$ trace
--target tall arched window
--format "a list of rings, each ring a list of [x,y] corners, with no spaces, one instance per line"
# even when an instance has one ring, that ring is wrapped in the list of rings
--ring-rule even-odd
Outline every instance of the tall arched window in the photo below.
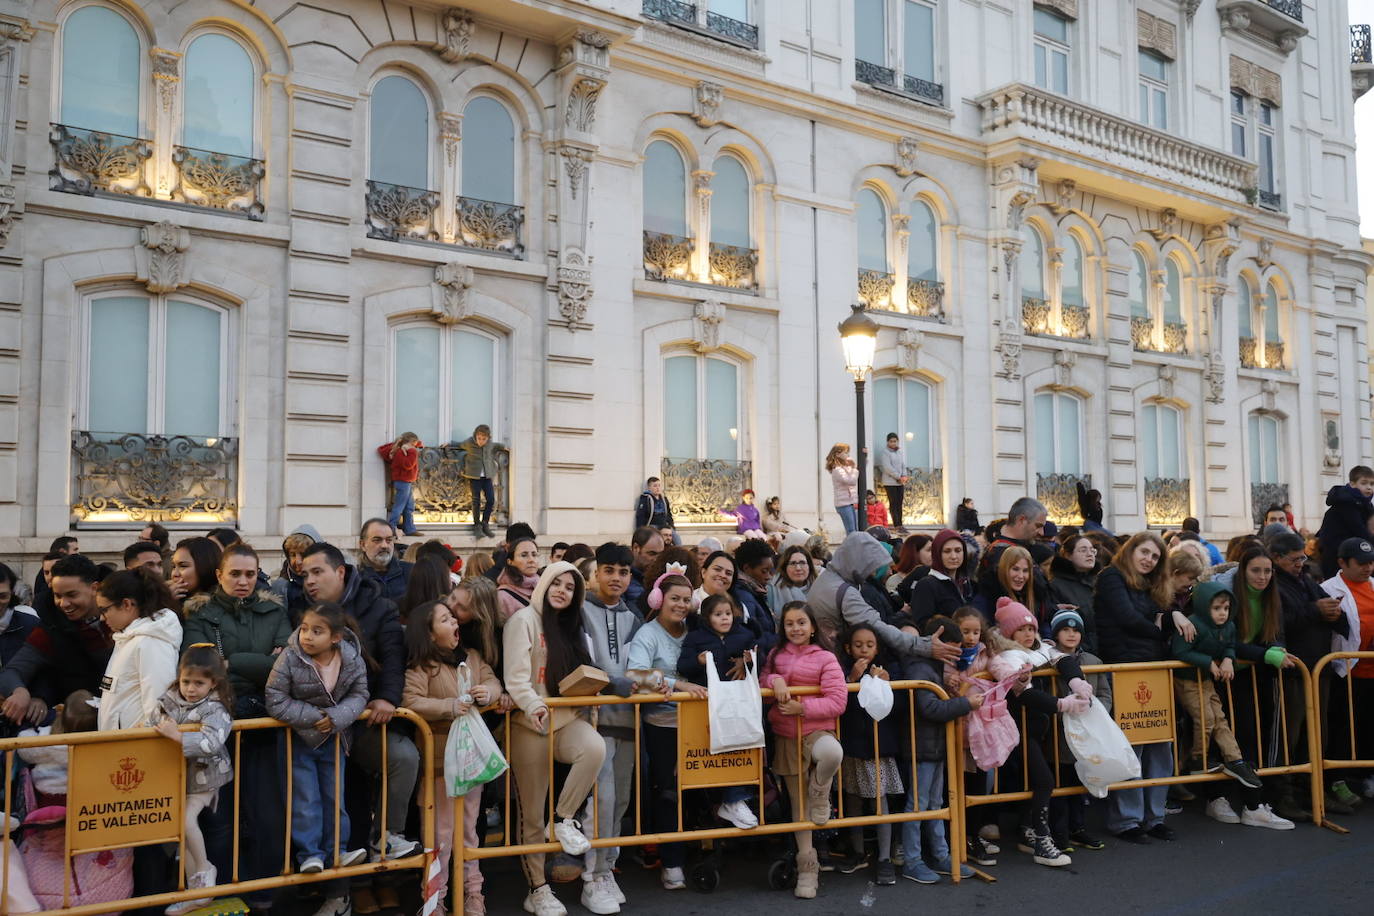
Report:
[[[751,183],[746,169],[738,159],[728,155],[717,157],[713,165],[714,176],[712,183],[710,241],[714,244],[751,248]]]
[[[370,158],[369,177],[372,181],[423,189],[430,188],[429,158],[430,144],[430,108],[424,93],[414,81],[400,75],[387,75],[373,86],[370,102]]]
[[[1243,274],[1239,279],[1237,291],[1238,305],[1237,309],[1238,327],[1238,336],[1242,339],[1251,339],[1255,336],[1254,331],[1253,313],[1254,307],[1252,286],[1249,280]]]
[[[1181,277],[1177,262],[1172,258],[1165,258],[1165,280],[1163,292],[1162,311],[1162,319],[1167,324],[1183,324]]]
[[[889,272],[887,236],[887,210],[880,196],[871,188],[864,188],[859,191],[857,199],[857,217],[858,265],[861,270],[871,270],[885,273]]]
[[[1144,257],[1139,250],[1133,248],[1130,255],[1127,282],[1127,296],[1130,307],[1131,318],[1150,318],[1148,286],[1148,271]]]
[[[506,204],[515,204],[515,130],[514,123],[505,105],[490,97],[479,96],[468,103],[464,111],[463,124],[461,193],[464,197]]]
[[[244,47],[228,36],[218,33],[207,33],[196,38],[187,50],[184,62],[184,78],[182,146],[249,158],[254,154],[254,113],[255,75],[253,63]]]
[[[140,132],[140,91],[142,68],[141,42],[131,23],[114,10],[101,6],[84,6],[68,16],[62,28],[61,95],[61,123],[67,126],[137,138]]]
[[[912,279],[933,282],[939,280],[938,257],[938,226],[933,209],[925,201],[917,200],[912,203],[909,225],[908,254],[908,277]]]
[[[1061,283],[1061,305],[1069,307],[1083,307],[1085,303],[1083,274],[1084,258],[1082,246],[1074,235],[1069,234],[1062,256]]]
[[[1081,401],[1072,395],[1060,392],[1043,392],[1035,396],[1034,430],[1036,447],[1036,473],[1046,476],[1057,474],[1080,476],[1082,472],[1082,436]]]
[[[914,468],[932,468],[942,466],[933,386],[920,379],[885,376],[873,381],[873,455],[882,454],[881,450],[886,448],[886,435],[891,432],[897,432],[908,466]]]
[[[664,358],[664,455],[673,460],[692,459],[739,460],[741,447],[739,368],[733,363],[720,358],[691,355],[675,355]]]
[[[1280,297],[1276,284],[1272,282],[1266,286],[1264,317],[1265,356],[1264,363],[1266,368],[1283,368],[1285,362],[1284,355],[1284,343],[1281,333]]]
[[[1278,484],[1280,480],[1279,453],[1280,431],[1278,419],[1268,414],[1256,414],[1249,415],[1248,426],[1250,461],[1250,479],[1252,484]]]
[[[427,445],[463,441],[477,425],[486,424],[493,428],[493,436],[499,439],[503,418],[499,403],[499,341],[494,336],[466,325],[442,326],[430,323],[398,326],[394,331],[392,359],[392,435],[413,430]]]
[[[681,155],[671,143],[657,139],[646,148],[643,178],[644,230],[682,237],[688,236],[686,216],[686,169]]]
[[[1182,414],[1177,408],[1164,404],[1147,404],[1142,409],[1140,435],[1142,472],[1147,480],[1162,478],[1176,480],[1185,477],[1182,444]]]
[[[1028,227],[1025,232],[1025,242],[1020,257],[1019,264],[1022,294],[1023,298],[1046,299],[1044,276],[1044,266],[1045,262],[1044,243],[1038,231]]]

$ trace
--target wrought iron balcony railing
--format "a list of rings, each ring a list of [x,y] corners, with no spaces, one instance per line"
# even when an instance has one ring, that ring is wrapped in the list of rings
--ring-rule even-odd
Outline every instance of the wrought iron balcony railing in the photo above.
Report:
[[[715,37],[726,39],[752,49],[758,49],[758,26],[720,14],[708,11],[706,18],[707,31]]]
[[[237,518],[238,439],[78,431],[72,431],[72,512],[77,520],[90,522],[115,521],[161,522],[170,521],[231,521]]]
[[[260,198],[260,185],[265,173],[265,166],[262,160],[179,146],[174,146],[172,160],[177,172],[177,184],[172,193],[172,199],[200,206],[239,213],[255,220],[263,219],[264,206]]]
[[[903,76],[903,88],[906,93],[936,106],[944,106],[944,88],[942,84],[912,76],[908,74]]]
[[[1241,367],[1249,369],[1255,369],[1262,368],[1260,364],[1258,340],[1252,337],[1240,337],[1239,342],[1239,352]]]
[[[1062,336],[1077,339],[1087,339],[1090,335],[1090,323],[1091,311],[1088,306],[1072,305],[1061,305],[1061,326]]]
[[[1078,504],[1077,485],[1081,482],[1085,488],[1091,488],[1091,475],[1077,475],[1064,473],[1044,474],[1036,473],[1036,498],[1047,508],[1049,519],[1057,524],[1079,524],[1083,521]]]
[[[643,259],[646,278],[654,280],[692,280],[692,258],[695,247],[695,239],[646,230],[643,233]]]
[[[1132,315],[1130,321],[1132,348],[1137,351],[1149,351],[1154,349],[1153,337],[1154,329],[1154,319],[1148,316]]]
[[[421,448],[418,458],[418,474],[413,491],[417,521],[424,524],[445,525],[459,525],[473,523],[470,482],[461,475],[465,453],[455,444]],[[493,524],[502,528],[510,522],[509,453],[503,449],[496,453],[497,472],[493,480],[494,493]]]
[[[681,2],[677,0],[644,0],[642,9],[642,13],[645,17],[677,25],[695,25],[697,21],[697,4]]]
[[[859,59],[855,60],[855,76],[858,81],[930,104],[944,106],[944,85],[905,74],[899,74],[895,69]]]
[[[907,313],[918,316],[943,321],[945,316],[943,301],[945,284],[938,281],[908,277],[907,282]]]
[[[944,501],[943,468],[919,468],[909,467],[904,470],[908,479],[904,485],[903,512],[905,522],[917,525],[944,525]]]
[[[1374,61],[1374,57],[1371,53],[1371,26],[1367,24],[1355,24],[1350,26],[1351,64],[1369,64]]]
[[[678,0],[643,0],[642,13],[644,17],[663,22],[748,48],[758,49],[758,26],[708,10],[702,10],[699,5]],[[704,21],[700,16],[705,12]]]
[[[459,196],[456,205],[458,220],[458,243],[466,247],[506,254],[516,257],[522,257],[525,249],[522,239],[524,218],[524,208],[515,204],[501,203]]]
[[[1270,7],[1282,13],[1299,22],[1303,22],[1303,7],[1302,0],[1265,0],[1266,4]]]
[[[1187,325],[1183,323],[1169,322],[1163,323],[1163,352],[1174,354],[1181,354],[1186,352],[1187,346]]]
[[[757,287],[758,252],[754,249],[713,242],[709,244],[709,254],[710,284],[737,289],[753,290]]]
[[[1051,335],[1052,331],[1050,321],[1052,307],[1050,301],[1040,298],[1022,296],[1022,319],[1023,331],[1028,334],[1039,335]]]
[[[1180,525],[1184,519],[1191,515],[1191,485],[1189,479],[1153,478],[1146,478],[1144,482],[1147,525],[1157,527]]]
[[[896,89],[896,71],[891,68],[886,67],[867,61],[856,59],[855,63],[856,77],[859,81],[872,85],[892,88]]]
[[[896,278],[894,274],[872,269],[859,269],[857,275],[857,292],[859,300],[869,309],[892,310],[893,306],[892,296]]]
[[[54,154],[54,164],[49,173],[51,190],[88,195],[99,193],[148,197],[153,193],[146,177],[146,163],[153,153],[153,141],[55,123],[51,125],[49,138]]]
[[[741,491],[752,486],[752,463],[744,460],[706,459],[663,457],[661,467],[665,494],[671,499],[675,521],[679,524],[718,524],[722,521],[720,513],[721,507],[736,505]]]
[[[436,241],[440,238],[435,216],[440,197],[439,193],[431,190],[369,180],[367,184],[366,203],[368,237],[393,241],[407,239]]]
[[[1267,508],[1272,505],[1283,506],[1289,502],[1289,489],[1286,483],[1251,483],[1250,490],[1253,523],[1258,527],[1263,521]],[[1258,456],[1252,456],[1252,460],[1257,460]]]

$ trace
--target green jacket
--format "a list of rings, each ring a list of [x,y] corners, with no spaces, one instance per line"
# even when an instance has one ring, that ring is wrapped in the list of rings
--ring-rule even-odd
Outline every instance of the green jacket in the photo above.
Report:
[[[1192,595],[1192,614],[1188,617],[1198,632],[1192,643],[1180,634],[1174,635],[1172,644],[1173,654],[1177,659],[1207,671],[1213,661],[1219,662],[1227,658],[1255,662],[1263,662],[1279,667],[1286,654],[1282,647],[1267,648],[1238,642],[1237,629],[1233,619],[1237,611],[1237,600],[1232,592],[1222,584],[1214,580],[1198,584]],[[1218,626],[1212,622],[1210,610],[1211,603],[1218,594],[1225,594],[1231,597],[1231,614],[1223,625]]]
[[[234,599],[217,587],[212,595],[199,594],[184,604],[183,650],[194,643],[209,643],[216,646],[227,664],[230,683],[237,697],[252,695],[262,696],[275,660],[274,650],[285,647],[293,630],[286,611],[279,598],[268,591],[261,590],[245,599]]]
[[[461,473],[465,479],[476,479],[484,476],[495,481],[498,471],[496,452],[508,450],[506,446],[489,438],[485,446],[478,446],[472,436],[457,445],[464,453]]]

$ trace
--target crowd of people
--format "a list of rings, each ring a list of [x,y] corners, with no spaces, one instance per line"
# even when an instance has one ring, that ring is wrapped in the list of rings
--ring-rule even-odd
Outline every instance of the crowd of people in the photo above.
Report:
[[[1296,531],[1280,506],[1259,533],[1231,539],[1222,553],[1189,518],[1178,531],[1112,535],[1085,491],[1083,527],[1054,527],[1043,504],[1027,496],[985,527],[965,500],[955,529],[905,535],[896,526],[859,530],[847,448],[837,445],[827,460],[848,533],[838,545],[785,521],[776,496],[757,509],[750,490],[730,512],[738,533],[684,545],[659,479],[647,481],[628,543],[540,545],[529,524],[510,524],[497,548],[460,557],[438,539],[399,545],[397,523],[414,531],[403,494],[391,519],[368,519],[349,558],[307,524],[287,535],[275,576],[230,528],[175,542],[156,524],[124,551],[122,568],[92,562],[70,535],[56,540],[31,588],[0,564],[0,708],[6,735],[155,727],[187,757],[184,870],[188,886],[206,895],[166,908],[178,916],[210,900],[229,871],[236,823],[240,880],[279,875],[285,854],[287,744],[280,729],[245,731],[237,759],[228,752],[233,719],[272,715],[291,729],[290,862],[302,873],[417,853],[420,750],[395,710],[405,706],[432,726],[440,856],[447,867],[457,829],[441,762],[449,729],[472,710],[511,717],[510,729],[492,728],[510,765],[511,842],[542,843],[551,831],[562,852],[521,856],[527,913],[565,914],[553,885],[580,879],[580,906],[594,914],[617,914],[626,897],[616,879],[621,849],[589,846],[638,822],[645,832],[673,832],[683,822],[754,829],[763,802],[754,786],[692,792],[678,813],[678,700],[706,697],[711,669],[723,681],[755,675],[767,689],[768,772],[786,816],[808,826],[790,837],[796,898],[814,898],[823,871],[871,868],[876,885],[936,883],[954,870],[945,827],[934,819],[821,835],[842,795],[846,814],[941,809],[946,803],[946,773],[974,796],[1014,787],[1031,792],[1026,803],[971,807],[965,861],[989,867],[1012,846],[1047,868],[1068,865],[1079,851],[1178,839],[1166,818],[1195,797],[1178,785],[1116,789],[1102,802],[1050,793],[1077,780],[1067,748],[1055,753],[1056,719],[1112,702],[1110,679],[1083,666],[1178,659],[1179,772],[1226,774],[1193,787],[1212,819],[1283,831],[1306,817],[1307,778],[1261,777],[1257,770],[1307,759],[1301,671],[1332,651],[1368,650],[1374,642],[1374,552],[1370,532],[1374,471],[1362,466],[1328,496],[1328,517],[1315,537]],[[1316,683],[1334,758],[1374,758],[1374,661],[1329,664]],[[977,712],[1001,685],[1022,746],[987,768],[974,756],[947,761],[943,723]],[[395,908],[403,873],[325,880],[320,916]],[[653,702],[580,708],[548,703],[584,665],[601,670],[611,695],[653,694]],[[505,810],[501,779],[462,795],[462,844],[478,847]],[[175,887],[175,847],[138,847],[125,860],[136,895]],[[40,747],[23,753],[37,804],[57,803],[66,790],[65,756]],[[849,686],[865,679],[934,681],[948,692],[896,691],[894,711],[876,721]],[[668,892],[685,887],[689,845],[678,841],[637,851]],[[1374,795],[1367,773],[1328,773],[1326,809],[1348,813]],[[1174,775],[1176,750],[1166,742],[1135,745],[1142,778]],[[471,860],[463,872],[464,913],[485,913],[482,870]],[[901,474],[893,461],[884,481],[895,525],[901,525]],[[474,445],[475,491],[484,489],[486,437]],[[1090,831],[1087,804],[1100,803],[1108,837]],[[394,462],[420,445],[398,439],[382,456]],[[248,894],[253,909],[271,908],[274,891]],[[24,832],[21,855],[43,855]]]

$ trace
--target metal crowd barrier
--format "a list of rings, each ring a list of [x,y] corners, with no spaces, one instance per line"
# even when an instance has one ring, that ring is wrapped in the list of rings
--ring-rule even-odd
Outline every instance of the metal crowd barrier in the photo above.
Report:
[[[68,749],[68,787],[63,848],[63,907],[38,911],[30,916],[85,916],[143,907],[164,907],[175,902],[206,897],[222,898],[262,890],[405,869],[427,868],[434,854],[433,737],[428,723],[414,712],[400,707],[394,717],[412,723],[421,762],[418,794],[421,813],[421,852],[405,858],[386,859],[386,816],[387,744],[384,723],[381,747],[381,860],[307,874],[297,873],[293,866],[290,831],[293,772],[290,743],[297,739],[288,726],[272,718],[241,719],[233,721],[233,776],[232,873],[218,876],[218,883],[210,888],[186,888],[182,817],[186,791],[186,763],[182,749],[152,727],[0,739],[0,759],[4,766],[3,850],[0,854],[0,907],[7,906],[12,856],[18,853],[11,841],[10,817],[13,812],[15,756],[20,749],[61,745]],[[239,880],[240,842],[257,842],[257,837],[240,837],[239,811],[244,732],[286,728],[284,845],[285,853],[281,875]],[[73,855],[176,842],[179,852],[177,891],[70,906],[74,874]],[[123,791],[133,812],[150,811],[154,814],[131,817],[155,828],[159,822],[169,824],[154,837],[113,837],[114,843],[84,842],[77,836],[86,826],[75,823],[81,812],[72,805],[76,781],[94,778],[92,773],[79,774],[74,763],[83,755],[103,748],[115,757],[116,769],[104,775],[103,797],[117,799]],[[343,804],[342,777],[343,753],[334,755],[335,797]],[[334,813],[335,862],[346,839],[339,835],[340,814],[337,805]],[[139,769],[139,758],[154,760],[158,772]],[[145,784],[160,795],[146,797],[132,795]],[[199,725],[181,725],[180,731],[199,731]],[[77,797],[92,794],[82,789]]]
[[[1322,658],[1312,668],[1312,681],[1317,687],[1317,696],[1312,707],[1312,759],[1318,763],[1314,770],[1312,795],[1314,820],[1326,827],[1340,833],[1348,833],[1347,829],[1326,819],[1324,788],[1328,769],[1374,768],[1374,759],[1360,759],[1355,717],[1354,672],[1348,670],[1344,677],[1338,677],[1334,671],[1327,671],[1332,662],[1341,659],[1367,660],[1374,663],[1374,652],[1368,651],[1330,653]],[[1332,711],[1326,702],[1328,690],[1342,690],[1345,695],[1345,709],[1347,720],[1344,729],[1327,720]],[[1349,758],[1327,758],[1328,739],[1339,732],[1348,742]]]

